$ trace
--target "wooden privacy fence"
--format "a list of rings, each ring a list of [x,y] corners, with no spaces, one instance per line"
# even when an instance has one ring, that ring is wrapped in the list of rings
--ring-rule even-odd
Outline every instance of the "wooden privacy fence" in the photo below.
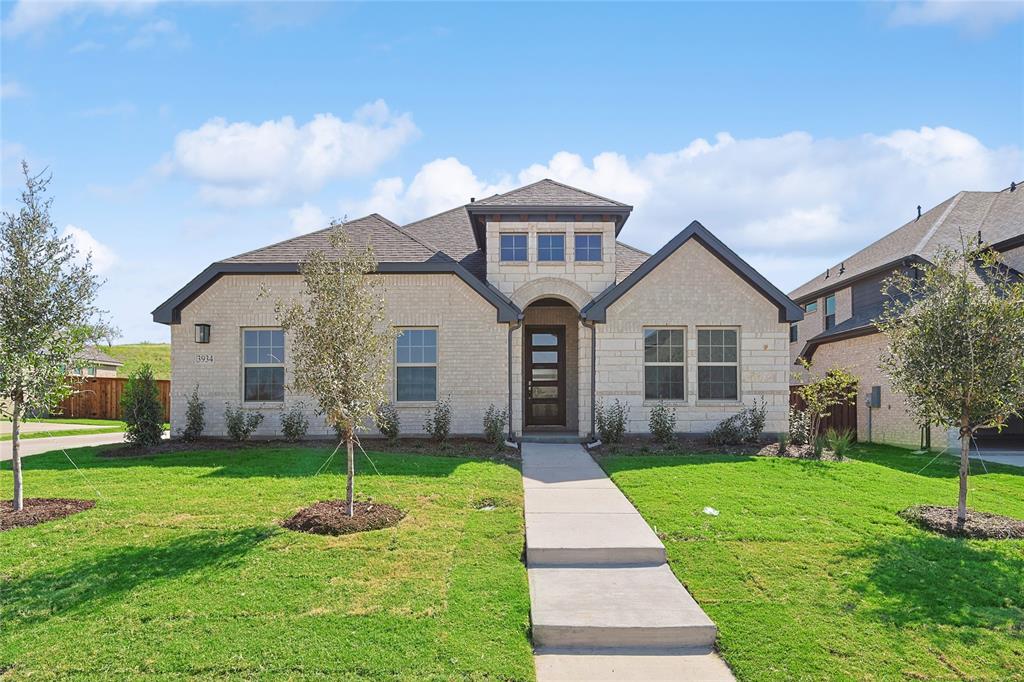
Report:
[[[833,408],[829,417],[822,420],[821,425],[821,434],[833,427],[837,432],[850,431],[856,440],[857,430],[857,408],[856,399],[848,404]],[[800,410],[805,410],[804,402],[797,392],[798,386],[790,386],[790,407]]]
[[[128,379],[109,377],[92,377],[83,379],[77,386],[75,393],[65,400],[53,414],[54,416],[70,418],[122,419],[120,403],[121,396]],[[156,380],[160,401],[163,407],[163,420],[168,423],[170,414],[170,380]]]

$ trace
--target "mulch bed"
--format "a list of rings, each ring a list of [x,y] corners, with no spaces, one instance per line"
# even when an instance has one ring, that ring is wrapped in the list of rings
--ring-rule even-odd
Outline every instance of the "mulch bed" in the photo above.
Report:
[[[297,512],[281,524],[286,529],[317,534],[334,536],[387,528],[397,525],[406,513],[390,505],[371,502],[354,502],[354,516],[348,517],[346,500],[335,499],[318,502]]]
[[[785,450],[781,452],[778,442],[762,447],[756,454],[762,456],[802,459],[821,461],[838,462],[849,461],[844,457],[840,456],[831,450],[826,448],[821,451],[820,455],[815,454],[813,446],[809,445],[802,445],[800,446],[789,444]]]
[[[1024,539],[1024,520],[972,510],[968,509],[964,527],[959,527],[957,521],[957,509],[952,507],[920,505],[911,507],[899,512],[899,516],[918,527],[951,537],[975,539]]]
[[[193,441],[184,441],[175,439],[165,440],[153,447],[138,447],[125,444],[117,444],[104,448],[98,456],[111,459],[152,457],[157,455],[196,451],[245,449],[250,448],[279,448],[301,447],[334,448],[338,443],[331,439],[309,439],[291,442],[280,439],[259,439],[241,442],[217,438],[201,438]],[[507,461],[519,460],[519,449],[503,446],[497,447],[481,439],[471,438],[451,438],[441,445],[428,438],[409,437],[392,442],[382,439],[364,439],[361,446],[368,452],[483,458]]]
[[[13,511],[13,502],[9,500],[0,501],[0,532],[15,528],[33,526],[44,522],[63,518],[95,507],[95,501],[91,500],[68,499],[62,498],[24,498],[24,508],[19,512]]]

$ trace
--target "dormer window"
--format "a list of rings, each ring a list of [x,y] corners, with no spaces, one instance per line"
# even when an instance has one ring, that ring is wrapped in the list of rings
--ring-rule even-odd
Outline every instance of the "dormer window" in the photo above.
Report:
[[[575,261],[602,261],[602,234],[575,234]]]
[[[565,234],[540,234],[538,237],[538,260],[542,262],[556,262],[565,260]]]
[[[500,260],[504,262],[523,262],[527,261],[527,234],[500,234]]]

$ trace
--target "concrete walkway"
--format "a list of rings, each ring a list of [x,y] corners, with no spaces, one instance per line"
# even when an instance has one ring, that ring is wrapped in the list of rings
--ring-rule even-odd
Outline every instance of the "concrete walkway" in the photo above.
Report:
[[[734,680],[730,671],[713,649],[717,629],[667,566],[664,546],[637,511],[580,445],[524,442],[522,450],[526,529],[526,548],[536,669],[539,682],[558,680]]]

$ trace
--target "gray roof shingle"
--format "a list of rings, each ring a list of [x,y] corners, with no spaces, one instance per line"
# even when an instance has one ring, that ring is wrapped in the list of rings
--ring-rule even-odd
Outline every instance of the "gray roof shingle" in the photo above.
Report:
[[[537,182],[475,202],[477,205],[492,206],[548,206],[552,207],[563,206],[623,208],[630,208],[628,205],[548,179],[544,179]]]
[[[651,255],[629,245],[616,241],[616,281],[622,281],[647,260]]]
[[[437,250],[414,236],[405,232],[396,224],[377,214],[371,215],[344,223],[342,227],[355,248],[361,249],[371,245],[379,262],[425,262],[437,256]],[[223,260],[224,263],[294,263],[303,261],[312,250],[321,250],[328,253],[334,253],[330,238],[332,227],[295,237]]]
[[[486,260],[482,251],[476,247],[471,222],[465,206],[460,206],[436,215],[407,224],[402,228],[405,232],[445,253],[461,264],[475,276],[482,280],[486,280]]]
[[[798,300],[823,291],[840,287],[853,278],[901,259],[914,256],[930,261],[940,249],[957,245],[960,239],[961,229],[965,237],[973,237],[980,231],[984,242],[993,245],[1024,233],[1024,190],[1013,191],[983,192],[967,191],[961,192],[943,202],[844,260],[845,271],[839,275],[839,263],[830,268],[828,278],[822,273],[791,292],[791,298]]]
[[[105,353],[95,346],[91,345],[86,345],[77,357],[78,359],[99,364],[119,366],[122,366],[124,363]]]

